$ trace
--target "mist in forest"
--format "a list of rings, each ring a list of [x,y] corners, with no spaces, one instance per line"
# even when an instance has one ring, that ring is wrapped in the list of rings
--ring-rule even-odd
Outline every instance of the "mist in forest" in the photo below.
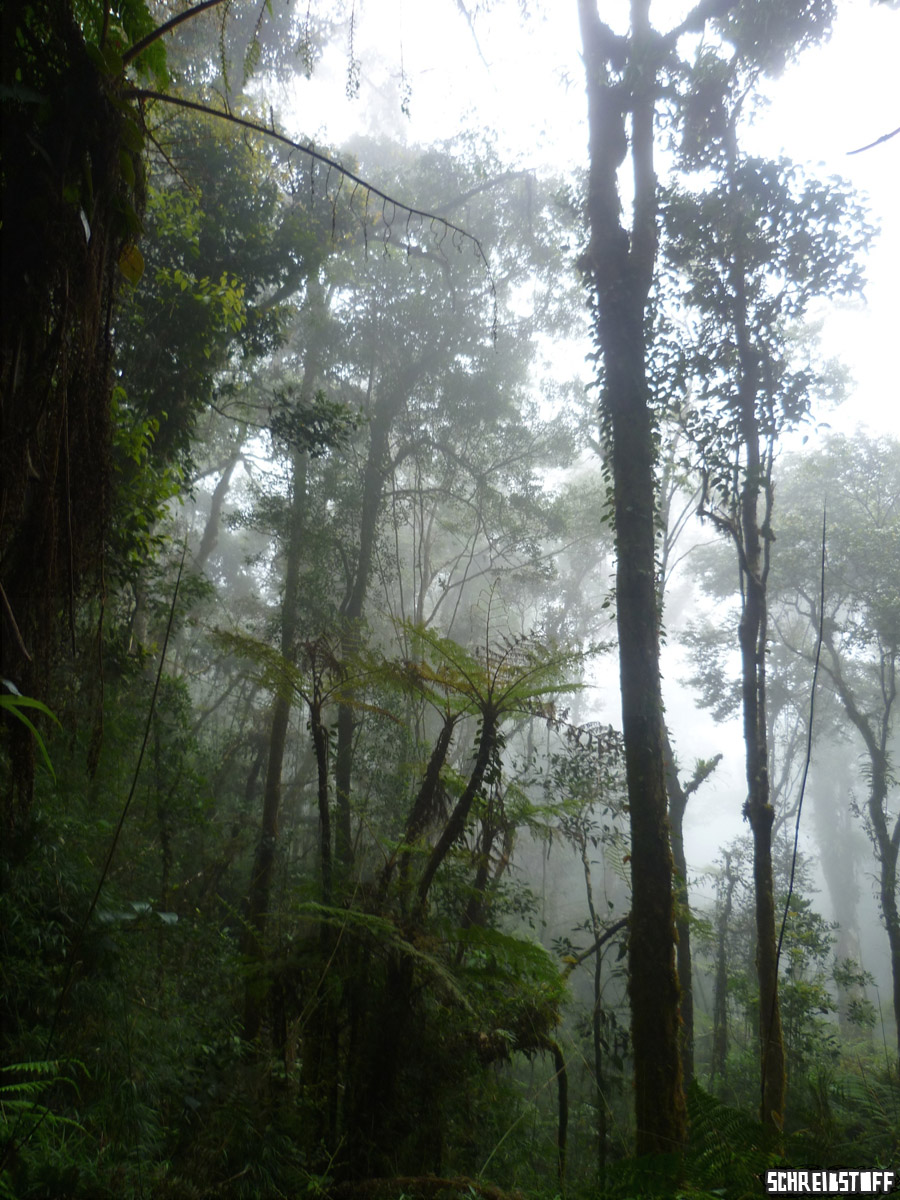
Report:
[[[900,36],[893,4],[776,3],[532,4],[155,4],[14,5],[4,80],[2,431],[0,435],[0,774],[3,790],[0,1197],[483,1197],[748,1195],[770,1165],[866,1167],[898,1161],[900,961],[897,669],[900,650],[900,442],[890,345],[898,226],[891,170],[900,147],[875,85]]]

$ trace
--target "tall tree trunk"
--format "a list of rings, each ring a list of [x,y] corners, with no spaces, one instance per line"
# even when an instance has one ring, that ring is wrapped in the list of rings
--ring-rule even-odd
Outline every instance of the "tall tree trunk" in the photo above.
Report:
[[[242,946],[245,956],[257,966],[247,979],[244,1008],[244,1038],[251,1041],[259,1033],[265,989],[260,977],[265,956],[263,944],[276,855],[282,771],[291,706],[288,696],[279,694],[273,703],[265,779],[260,837],[253,864],[248,896],[247,920]],[[293,455],[289,525],[284,549],[285,565],[281,620],[281,653],[285,659],[292,661],[299,624],[299,584],[306,510],[307,453],[298,451]],[[315,368],[310,355],[304,372],[303,395],[309,395],[314,380]]]
[[[203,567],[217,545],[221,522],[222,514],[234,471],[241,457],[245,430],[243,426],[231,448],[221,476],[214,489],[211,497],[209,514],[198,548],[194,557],[194,567],[198,570]]]
[[[588,834],[586,826],[579,834],[579,848],[586,889],[586,897],[594,942],[596,946],[593,979],[592,1035],[594,1059],[596,1119],[597,1125],[598,1179],[601,1191],[605,1185],[608,1131],[607,1107],[603,1084],[604,1074],[602,1026],[603,1022],[602,979],[603,956],[601,945],[604,934],[593,897],[591,862],[588,846]]]
[[[616,591],[624,743],[631,827],[632,906],[629,965],[638,1153],[669,1152],[684,1144],[686,1120],[678,1037],[679,990],[675,962],[673,872],[667,817],[659,662],[659,617],[655,579],[655,440],[647,387],[644,326],[657,249],[653,124],[657,69],[646,0],[632,2],[630,38],[619,38],[599,19],[596,0],[578,0],[587,84],[590,156],[587,209],[590,241],[583,263],[591,285],[597,343],[604,366],[603,408],[609,422],[617,558]],[[634,213],[631,233],[621,226],[617,172],[628,151],[626,115],[631,112]],[[628,62],[635,84],[614,78]]]
[[[851,784],[850,768],[852,764],[843,745],[835,743],[827,750],[817,746],[811,789],[816,799],[812,811],[818,846],[818,858],[824,877],[834,919],[838,923],[834,953],[836,961],[861,963],[859,908],[860,891],[858,881],[859,858],[856,852],[854,818],[847,800]],[[861,1031],[853,1026],[849,1018],[852,1002],[865,999],[865,988],[855,984],[847,987],[836,981],[838,996],[838,1019],[841,1034],[845,1037],[858,1036]]]
[[[889,941],[892,977],[893,1007],[894,1020],[898,1038],[898,1057],[897,1068],[900,1075],[900,914],[897,901],[897,870],[900,827],[900,819],[894,826],[894,835],[890,840],[886,858],[882,856],[880,887],[880,899]]]
[[[745,602],[739,630],[742,670],[743,719],[748,793],[744,811],[752,830],[757,947],[756,960],[759,990],[759,1034],[761,1065],[760,1101],[762,1123],[781,1128],[783,1121],[786,1081],[786,1066],[778,987],[777,931],[774,876],[772,862],[772,833],[774,810],[770,802],[765,717],[765,670],[766,614],[765,586],[760,575],[759,535],[754,500],[749,508],[744,498],[744,531],[747,568],[744,572]]]
[[[725,851],[724,898],[717,917],[712,1052],[710,1074],[712,1080],[725,1074],[728,1042],[727,1011],[727,942],[733,902],[733,896],[737,878],[731,867],[731,852]]]
[[[333,897],[332,881],[333,873],[329,789],[329,748],[328,731],[323,723],[321,699],[317,696],[310,705],[310,726],[317,767],[317,799],[319,819],[321,890],[323,904],[330,905]]]
[[[389,460],[390,433],[394,422],[420,370],[413,365],[402,379],[380,389],[372,409],[369,448],[364,469],[358,555],[353,576],[348,582],[340,613],[347,624],[342,650],[346,658],[358,648],[358,627],[363,614],[370,576]],[[354,858],[351,815],[351,796],[353,745],[355,722],[351,705],[342,702],[338,707],[335,761],[335,791],[336,813],[335,847],[337,860],[348,871]],[[374,385],[375,366],[373,364],[369,385],[370,393]]]
[[[675,872],[675,885],[677,949],[676,958],[680,994],[681,1036],[681,1057],[685,1083],[690,1084],[694,1076],[694,1022],[690,912],[686,858],[684,849],[683,822],[689,794],[680,782],[667,727],[663,722],[663,734],[671,843]]]
[[[786,1083],[786,1065],[778,986],[777,931],[774,876],[772,862],[772,833],[775,815],[770,796],[766,702],[766,655],[768,631],[767,585],[769,565],[770,525],[773,496],[769,470],[771,456],[763,457],[758,407],[760,384],[760,358],[751,336],[747,302],[742,197],[735,178],[738,158],[733,126],[728,141],[729,197],[735,217],[729,275],[732,308],[731,321],[738,350],[739,370],[737,398],[741,448],[744,456],[744,473],[731,531],[737,548],[742,590],[742,608],[739,630],[743,724],[747,794],[744,812],[751,827],[753,842],[753,867],[757,943],[756,958],[759,993],[760,1111],[762,1123],[780,1129],[783,1123]],[[764,500],[763,519],[759,514],[761,496]]]
[[[896,651],[888,651],[883,656],[881,690],[883,701],[882,711],[875,717],[861,710],[851,689],[843,675],[832,637],[826,629],[823,641],[832,662],[828,672],[847,715],[864,742],[869,760],[869,794],[867,804],[870,832],[880,864],[879,885],[880,904],[889,942],[892,976],[893,1012],[898,1041],[898,1071],[900,1071],[900,909],[898,905],[898,861],[900,857],[900,815],[889,828],[887,817],[887,802],[891,772],[889,748],[892,726],[892,710],[897,697],[896,676]]]

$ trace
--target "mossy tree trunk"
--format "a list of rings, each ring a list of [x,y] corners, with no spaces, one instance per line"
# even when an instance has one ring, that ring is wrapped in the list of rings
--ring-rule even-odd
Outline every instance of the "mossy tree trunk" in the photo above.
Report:
[[[682,1146],[687,1131],[679,1049],[679,992],[675,961],[673,884],[662,734],[662,705],[659,665],[659,617],[655,570],[655,436],[646,376],[645,322],[657,251],[657,201],[653,127],[658,68],[647,2],[631,3],[631,34],[627,39],[614,34],[599,18],[596,0],[578,0],[587,84],[590,156],[587,206],[589,245],[582,263],[590,283],[597,343],[603,363],[603,413],[608,426],[617,555],[616,596],[624,743],[631,827],[632,902],[629,965],[638,1153],[669,1152]],[[629,116],[634,187],[633,225],[629,231],[622,226],[617,174],[629,151],[627,124]]]

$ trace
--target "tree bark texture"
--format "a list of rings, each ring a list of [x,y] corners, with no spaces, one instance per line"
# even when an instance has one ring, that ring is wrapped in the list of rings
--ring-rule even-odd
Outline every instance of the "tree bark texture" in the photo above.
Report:
[[[759,427],[756,415],[756,384],[752,353],[745,327],[737,322],[739,344],[747,343],[746,357],[742,351],[741,398],[743,443],[746,456],[745,477],[741,492],[738,534],[743,596],[739,635],[741,659],[743,724],[747,788],[745,811],[753,835],[753,869],[756,915],[761,1081],[760,1100],[762,1123],[782,1127],[786,1085],[786,1067],[778,988],[777,923],[772,855],[772,833],[775,813],[770,799],[766,710],[766,648],[768,625],[766,586],[768,562],[758,511],[763,469],[759,447]]]
[[[596,0],[578,0],[587,83],[590,154],[587,209],[590,242],[583,263],[591,285],[597,343],[603,363],[603,408],[609,427],[617,559],[616,594],[624,743],[631,827],[632,904],[629,966],[638,1153],[671,1152],[684,1144],[686,1121],[679,1047],[679,992],[675,962],[673,883],[662,736],[662,706],[659,664],[659,616],[655,572],[655,438],[647,385],[644,326],[657,249],[657,191],[653,162],[653,122],[656,80],[647,2],[632,3],[632,34],[626,39],[614,35],[598,17]],[[630,113],[634,192],[633,224],[630,233],[621,225],[617,172],[629,151],[626,121]],[[618,77],[627,63],[634,67],[630,86]]]
[[[413,848],[424,832],[434,808],[440,785],[440,773],[448,755],[458,717],[452,714],[446,716],[440,732],[436,740],[421,784],[408,815],[402,842],[387,861],[381,873],[379,888],[382,899],[386,894],[399,858],[400,867],[401,909],[406,912],[406,887],[408,878],[410,858]]]
[[[685,1085],[690,1084],[694,1076],[694,1024],[690,914],[686,858],[684,848],[683,821],[689,796],[680,781],[667,728],[664,722],[663,731],[671,847],[675,871],[676,928],[677,940],[676,960],[680,992],[681,1038],[681,1056]]]

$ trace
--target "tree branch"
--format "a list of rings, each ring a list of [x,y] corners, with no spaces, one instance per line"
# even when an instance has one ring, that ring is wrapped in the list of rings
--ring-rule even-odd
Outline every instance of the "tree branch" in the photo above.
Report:
[[[628,925],[630,920],[629,915],[617,920],[605,930],[594,942],[590,947],[576,955],[572,956],[573,961],[568,962],[562,978],[567,978],[576,967],[580,965],[596,952],[600,950],[605,943],[609,941]]]
[[[881,136],[872,142],[856,149],[847,152],[848,156],[855,155],[873,148],[892,139],[900,134],[900,126],[892,131]]]
[[[492,332],[496,335],[497,321],[497,299],[495,282],[481,241],[471,233],[436,213],[416,208],[398,200],[360,177],[337,161],[310,146],[292,139],[275,129],[255,121],[190,100],[151,89],[134,87],[126,89],[125,94],[127,98],[143,101],[156,101],[211,116],[256,133],[286,146],[324,165],[366,192],[380,199],[383,203],[407,214],[407,224],[414,217],[427,221],[432,227],[436,224],[449,233],[471,243],[487,274],[493,302]]]
[[[125,52],[122,57],[123,66],[126,66],[142,53],[145,49],[182,23],[193,18],[208,9],[219,5],[225,0],[202,0],[202,2],[174,16],[141,39]]]

